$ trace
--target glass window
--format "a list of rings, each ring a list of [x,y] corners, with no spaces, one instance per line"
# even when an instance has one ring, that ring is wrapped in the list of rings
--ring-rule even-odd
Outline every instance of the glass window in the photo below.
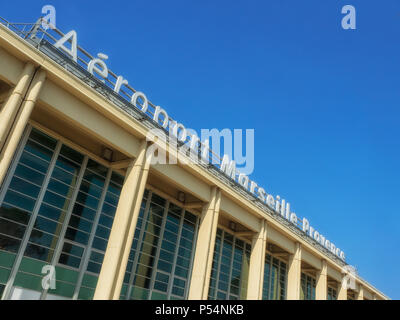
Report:
[[[212,269],[209,293],[209,299],[226,299],[229,297],[230,300],[245,299],[247,294],[247,288],[248,270],[250,255],[250,247],[246,246],[243,240],[238,239],[229,233],[221,229],[217,229],[217,234],[214,252],[213,269]]]
[[[21,225],[14,222],[3,219],[0,219],[0,232],[1,234],[15,237],[19,239],[22,239],[24,232],[26,228],[24,225]]]
[[[167,299],[184,298],[187,293],[187,282],[189,274],[190,262],[193,257],[193,244],[195,233],[195,226],[193,222],[197,223],[197,218],[176,205],[169,203],[161,197],[146,190],[133,242],[129,259],[130,264],[127,268],[124,281],[127,286],[127,291],[121,297],[127,299],[138,299],[160,297]],[[138,294],[138,292],[146,292],[146,294]]]
[[[6,283],[14,265],[14,261],[20,261],[13,271],[17,275],[14,284],[37,292],[40,297],[42,276],[41,267],[46,264],[56,265],[57,275],[57,289],[49,290],[48,294],[70,298],[89,299],[93,297],[118,203],[124,178],[81,153],[32,128],[25,139],[27,143],[17,152],[19,156],[12,165],[10,172],[13,178],[7,178],[7,183],[0,191],[0,262],[3,263],[2,253],[9,255],[13,262],[5,267],[0,264],[0,285]],[[182,299],[186,298],[198,221],[196,215],[186,211],[146,189],[144,195],[126,272],[122,294],[126,299],[147,299],[151,297],[160,297],[170,299]],[[235,278],[225,282],[234,295],[239,295],[245,280],[235,272]],[[245,266],[247,254],[237,255],[233,253],[236,239],[227,237],[228,250],[232,251],[228,257]],[[24,236],[28,240],[25,247],[20,248]],[[15,260],[16,252],[21,252],[22,259]],[[238,242],[237,246],[244,246]]]
[[[85,175],[85,183],[81,186],[81,190],[88,194],[95,196],[100,195],[98,198],[100,199],[105,191],[105,200],[101,205],[100,202],[97,209],[98,213],[86,206],[77,204],[74,209],[75,214],[83,217],[87,221],[93,223],[99,213],[98,219],[97,228],[91,231],[94,235],[90,248],[86,254],[89,255],[87,265],[83,279],[82,285],[79,292],[79,299],[92,299],[97,282],[97,278],[101,270],[101,265],[103,261],[108,239],[116,210],[116,206],[106,203],[106,201],[111,193],[118,198],[122,188],[123,177],[113,172],[110,180],[106,189],[106,178],[107,174],[104,167],[100,165],[96,165],[94,161],[87,164],[91,169]],[[84,225],[82,224],[80,229],[84,230]],[[99,189],[102,192],[99,194]]]
[[[39,297],[41,290],[41,267],[46,264],[56,265],[57,275],[57,289],[49,290],[48,294],[69,298],[76,294],[78,298],[92,298],[98,277],[92,275],[100,272],[108,239],[124,178],[75,150],[48,136],[35,129],[28,130],[27,142],[18,153],[19,156],[12,165],[10,172],[12,176],[0,191],[0,284],[6,283],[13,267],[17,275],[14,284],[27,289],[36,290]],[[6,266],[6,261],[15,261],[16,252],[23,252],[21,262],[14,266],[14,262]],[[21,239],[25,236],[28,240],[26,246],[20,251]],[[105,198],[109,203],[102,202]],[[109,189],[104,190],[107,184]]]
[[[315,300],[316,286],[316,282],[315,278],[307,274],[303,273],[301,273],[301,299],[304,300]]]
[[[43,161],[42,163],[48,162],[51,160],[52,156],[52,152],[53,150],[47,147],[42,144],[36,142],[31,139],[29,139],[25,147],[24,151],[24,155],[22,158],[24,163],[25,161],[25,156],[34,161],[39,159]],[[41,162],[36,162],[39,163]]]
[[[337,300],[337,290],[331,287],[328,287],[328,293],[327,300]]]
[[[28,212],[32,212],[33,209],[35,204],[36,199],[30,197],[22,193],[13,191],[12,189],[9,189],[4,199],[4,204],[8,205],[8,207],[12,207],[20,209]],[[23,191],[22,189],[21,192]]]
[[[25,225],[29,222],[30,214],[30,213],[24,210],[19,209],[6,204],[2,204],[4,205],[0,207],[0,216],[3,220],[14,221],[17,223]]]
[[[33,129],[30,134],[26,144],[22,147],[22,151],[19,159],[15,160],[15,169],[12,173],[12,178],[7,186],[4,185],[1,192],[4,194],[3,200],[0,204],[0,249],[5,251],[17,253],[21,244],[21,240],[27,231],[29,222],[41,189],[44,182],[45,175],[48,171],[57,141]],[[47,260],[52,256],[52,251],[46,248],[41,247],[32,243],[28,243],[27,253],[40,258]],[[36,240],[42,235],[43,241],[47,246],[50,243],[45,234],[36,228],[32,231]],[[39,227],[39,223],[35,223],[32,227]],[[40,245],[40,240],[35,242]]]
[[[4,234],[0,234],[0,250],[2,250],[14,253],[18,252],[19,247],[21,243],[21,240],[13,238],[13,237],[2,235]]]
[[[24,256],[33,258],[46,262],[51,263],[53,257],[54,251],[55,250],[51,249],[38,245],[29,242],[25,250]]]
[[[21,163],[19,164],[18,164],[15,171],[14,176],[19,178],[26,179],[32,183],[38,186],[41,186],[43,182],[45,175],[43,172],[40,172],[32,168]]]
[[[286,267],[286,263],[274,257],[267,253],[265,260],[264,276],[263,287],[263,300],[282,300],[286,299],[286,284],[287,278]]]
[[[41,145],[50,150],[54,150],[56,146],[57,142],[56,140],[50,137],[38,130],[34,128],[33,128],[30,133],[29,139],[30,141],[34,141],[41,144]]]

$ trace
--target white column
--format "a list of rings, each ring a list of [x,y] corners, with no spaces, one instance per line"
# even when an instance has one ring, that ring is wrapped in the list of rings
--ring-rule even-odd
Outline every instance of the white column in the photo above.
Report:
[[[213,187],[211,190],[210,202],[203,208],[201,218],[196,244],[194,261],[188,298],[190,300],[207,300],[208,296],[210,278],[214,252],[216,234],[218,223],[219,212],[221,199],[221,192],[217,187]]]
[[[322,260],[321,265],[321,270],[319,270],[317,274],[316,285],[316,300],[327,300],[327,289],[328,291],[327,284],[327,264],[326,260]]]
[[[143,141],[137,159],[131,162],[130,166],[128,167],[124,183],[116,212],[102,266],[93,300],[118,300],[122,286],[133,238],[136,227],[137,221],[149,170],[150,159],[146,159],[147,141]]]
[[[289,262],[288,277],[287,300],[300,300],[301,275],[301,243],[296,243],[295,253],[290,255]]]
[[[338,287],[338,300],[348,300],[347,291],[347,280],[346,275],[343,275],[341,282]]]
[[[357,300],[364,300],[364,289],[362,285],[360,283],[359,285],[359,289],[357,295]]]
[[[3,181],[13,157],[16,150],[23,134],[25,128],[27,124],[40,93],[46,78],[46,73],[42,70],[36,73],[34,78],[21,107],[20,107],[13,123],[13,125],[8,134],[0,153],[0,186]]]
[[[250,262],[248,282],[247,295],[247,300],[262,300],[262,295],[264,275],[265,259],[266,252],[267,232],[267,225],[265,220],[262,220],[261,223],[260,231],[253,237],[251,254],[250,257]]]
[[[18,111],[21,105],[31,82],[35,69],[32,63],[28,62],[25,66],[21,74],[18,82],[11,94],[8,98],[0,112],[0,150],[4,147],[5,142]]]

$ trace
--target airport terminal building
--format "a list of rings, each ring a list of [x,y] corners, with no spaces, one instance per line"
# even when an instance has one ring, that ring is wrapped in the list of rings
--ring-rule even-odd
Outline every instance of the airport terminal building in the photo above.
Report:
[[[79,46],[74,48],[74,33],[69,33],[70,53],[54,44],[66,35],[57,30],[42,31],[39,24],[17,25],[0,19],[0,287],[0,299],[115,299],[171,299],[336,300],[384,300],[389,298],[357,275],[352,290],[343,286],[345,261],[272,210],[215,167],[197,164],[152,165],[145,156],[150,144],[145,138],[149,130],[160,125],[151,118],[153,105],[149,102],[147,113],[136,108],[128,100],[136,91],[110,71],[103,82],[93,75],[93,57]],[[53,270],[55,283],[49,286],[45,279]],[[111,90],[119,83],[119,90]]]

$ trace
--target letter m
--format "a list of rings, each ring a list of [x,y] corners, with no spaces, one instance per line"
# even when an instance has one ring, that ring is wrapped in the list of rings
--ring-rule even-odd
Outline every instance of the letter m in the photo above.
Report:
[[[230,161],[228,155],[224,155],[220,168],[220,170],[230,177],[234,180],[235,180],[236,176],[236,164],[234,160]]]

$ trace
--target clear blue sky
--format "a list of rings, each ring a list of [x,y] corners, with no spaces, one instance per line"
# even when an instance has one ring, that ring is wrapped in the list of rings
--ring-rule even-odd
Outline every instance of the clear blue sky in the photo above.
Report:
[[[171,116],[191,128],[232,128],[255,128],[255,171],[251,177],[274,195],[278,194],[290,201],[293,210],[300,216],[306,216],[311,224],[345,251],[349,263],[357,267],[361,276],[395,300],[400,298],[399,264],[400,222],[398,203],[400,191],[400,2],[396,0],[375,1],[347,0],[330,0],[210,1],[163,0],[133,1],[21,1],[2,1],[0,15],[13,22],[32,22],[39,18],[43,4],[54,4],[57,10],[57,26],[65,32],[74,29],[78,32],[79,44],[93,54],[101,52],[109,55],[108,67],[128,79],[131,85],[147,94],[150,100],[166,109]],[[341,7],[350,3],[357,8],[357,30],[342,30],[341,25]]]

